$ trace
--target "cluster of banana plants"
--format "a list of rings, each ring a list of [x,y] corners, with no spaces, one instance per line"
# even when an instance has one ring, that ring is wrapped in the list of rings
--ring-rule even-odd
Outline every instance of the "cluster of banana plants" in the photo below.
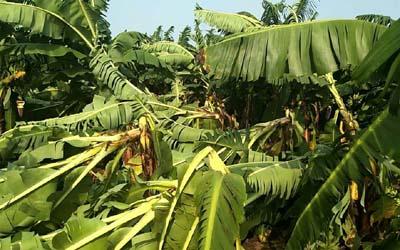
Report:
[[[105,15],[108,0],[48,0],[0,1],[0,249],[291,249],[339,249],[344,248],[383,249],[400,247],[400,188],[398,180],[400,173],[400,86],[400,23],[387,17],[366,15],[354,20],[316,21],[315,1],[299,1],[295,4],[263,2],[264,14],[260,20],[246,12],[231,14],[196,7],[194,31],[189,26],[183,30],[176,43],[171,36],[172,27],[163,36],[161,27],[151,36],[137,32],[123,32],[112,38]],[[203,22],[213,28],[206,31],[200,30]]]

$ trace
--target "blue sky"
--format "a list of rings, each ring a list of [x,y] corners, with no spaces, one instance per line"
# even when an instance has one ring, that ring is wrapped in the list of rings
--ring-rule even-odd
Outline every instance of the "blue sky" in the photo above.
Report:
[[[248,11],[260,17],[262,13],[261,4],[262,0],[110,0],[110,8],[107,15],[111,25],[111,29],[114,35],[124,30],[128,30],[152,33],[161,23],[164,27],[175,26],[177,31],[181,31],[184,26],[193,24],[193,10],[196,3],[198,3],[204,8],[228,12],[236,12],[244,10]],[[318,19],[347,18],[352,18],[357,15],[361,14],[374,13],[388,15],[399,19],[400,4],[400,0],[320,0],[318,9],[320,14]]]

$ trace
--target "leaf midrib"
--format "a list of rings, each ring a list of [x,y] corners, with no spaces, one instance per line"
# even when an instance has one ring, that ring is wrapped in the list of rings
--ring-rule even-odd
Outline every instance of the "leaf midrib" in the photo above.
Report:
[[[216,217],[217,217],[217,208],[219,199],[221,194],[220,193],[224,177],[225,176],[221,176],[218,180],[218,182],[213,184],[213,188],[209,191],[212,192],[212,193],[210,205],[210,209],[209,211],[206,229],[206,232],[205,245],[204,249],[212,249],[211,246]]]
[[[288,24],[273,26],[268,26],[263,29],[255,31],[249,32],[243,32],[243,34],[233,36],[215,44],[208,48],[212,48],[216,47],[221,44],[237,39],[254,35],[261,33],[272,31],[274,30],[287,29],[297,26],[302,26],[318,24],[331,23],[347,23],[345,22],[354,23],[363,23],[367,25],[375,26],[386,29],[388,28],[384,26],[377,24],[372,24],[372,23],[360,20],[344,19],[342,20],[331,20],[311,21],[298,23]]]
[[[79,2],[80,7],[83,13],[85,18],[87,21],[93,37],[96,37],[96,32],[90,18],[89,19],[89,14],[88,14],[86,9],[82,1],[83,0],[78,0]]]

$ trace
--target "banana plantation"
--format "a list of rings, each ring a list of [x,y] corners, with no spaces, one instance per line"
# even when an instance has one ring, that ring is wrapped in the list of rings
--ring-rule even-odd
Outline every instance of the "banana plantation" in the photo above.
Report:
[[[0,249],[84,249],[88,250],[127,249],[137,250],[188,249],[224,250],[299,249],[400,249],[400,26],[400,22],[386,16],[367,14],[347,20],[318,20],[317,1],[301,0],[294,3],[262,1],[259,7],[264,13],[259,18],[247,12],[226,13],[195,6],[193,24],[174,34],[174,27],[164,29],[161,25],[152,35],[129,30],[112,36],[106,16],[108,0],[0,0]]]

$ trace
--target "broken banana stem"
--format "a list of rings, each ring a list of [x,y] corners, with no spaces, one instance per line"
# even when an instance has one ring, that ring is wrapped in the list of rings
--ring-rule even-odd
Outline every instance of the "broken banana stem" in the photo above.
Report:
[[[359,129],[359,125],[357,121],[353,118],[352,114],[348,111],[344,102],[337,89],[335,85],[335,81],[333,77],[332,73],[325,75],[325,79],[327,80],[329,84],[327,86],[334,98],[336,103],[339,107],[339,111],[345,123],[347,129],[351,131],[355,131]]]

